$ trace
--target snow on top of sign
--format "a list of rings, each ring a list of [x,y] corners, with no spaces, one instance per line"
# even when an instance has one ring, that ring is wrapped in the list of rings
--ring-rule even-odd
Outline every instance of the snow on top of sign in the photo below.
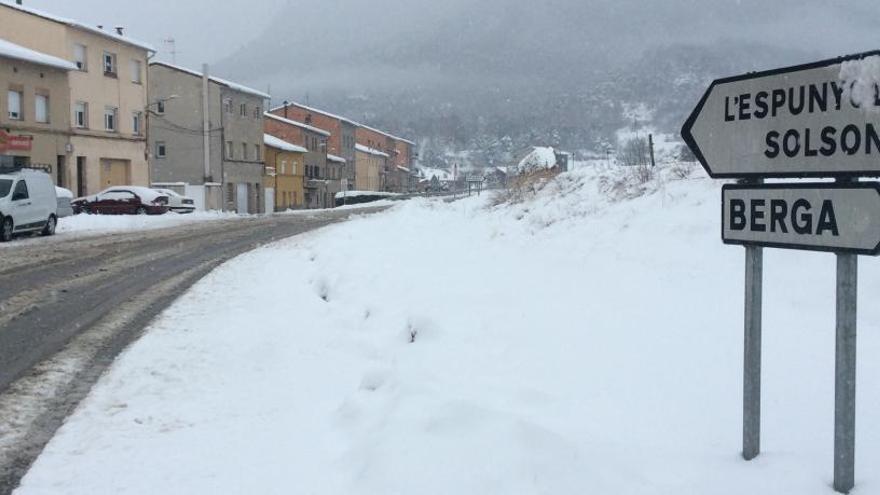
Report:
[[[276,137],[269,134],[264,134],[264,145],[272,147],[284,151],[306,153],[308,150],[304,147],[293,144]]]
[[[390,158],[390,155],[381,151],[377,150],[361,144],[356,144],[355,146],[356,150],[377,156],[382,156],[386,158]]]
[[[848,61],[841,63],[839,78],[847,84],[843,84],[852,100],[863,108],[876,112],[880,110],[875,102],[877,89],[880,85],[880,56],[873,55],[862,59]]]
[[[263,114],[267,118],[305,129],[318,134],[329,137],[331,133],[313,126],[300,122],[284,118],[267,112]]]
[[[208,79],[213,82],[220,85],[225,86],[232,90],[250,94],[256,96],[267,99],[271,98],[270,95],[258,90],[233,82],[220,78],[209,75]],[[201,78],[204,73],[184,67],[160,61],[150,63],[151,66],[162,66]]]
[[[8,0],[0,0],[0,6],[10,8],[66,25],[121,42],[155,53],[156,49],[150,44],[127,36],[121,35],[95,27],[84,24],[78,21],[53,14],[29,7],[12,3]]]
[[[0,39],[0,56],[24,61],[40,65],[52,67],[65,70],[77,70],[76,65],[63,59],[27,48],[10,42],[6,40]]]
[[[327,153],[327,159],[334,162],[342,163],[346,163],[348,161],[347,160],[341,157],[331,154]]]

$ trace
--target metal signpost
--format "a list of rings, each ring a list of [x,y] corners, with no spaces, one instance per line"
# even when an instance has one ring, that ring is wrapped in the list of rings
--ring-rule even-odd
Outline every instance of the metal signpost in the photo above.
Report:
[[[837,259],[836,338],[834,453],[834,490],[845,494],[854,487],[857,255],[880,255],[880,183],[857,181],[861,176],[880,176],[880,87],[876,82],[880,74],[864,74],[870,65],[861,63],[869,57],[880,57],[880,52],[870,52],[816,63],[722,79],[713,82],[683,127],[682,137],[712,178],[738,178],[741,182],[722,187],[722,241],[746,247],[744,336],[743,457],[749,461],[760,454],[762,290],[764,247],[835,252]],[[763,184],[766,178],[832,177],[836,182]]]

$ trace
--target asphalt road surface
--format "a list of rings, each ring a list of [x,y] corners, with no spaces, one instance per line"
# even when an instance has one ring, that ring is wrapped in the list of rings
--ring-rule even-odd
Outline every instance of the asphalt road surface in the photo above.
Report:
[[[352,214],[374,213],[385,208],[376,208],[236,219],[201,223],[165,229],[85,238],[46,238],[0,247],[0,494],[11,493],[40,451],[112,361],[129,344],[135,340],[155,316],[213,268],[239,254],[271,242],[346,220]]]

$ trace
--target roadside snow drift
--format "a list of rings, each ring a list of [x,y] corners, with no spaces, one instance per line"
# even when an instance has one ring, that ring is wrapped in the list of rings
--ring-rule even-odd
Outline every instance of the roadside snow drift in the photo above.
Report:
[[[493,494],[829,494],[832,473],[834,342],[834,256],[823,254],[772,250],[766,253],[763,455],[749,464],[740,458],[743,249],[720,244],[720,184],[670,168],[642,186],[617,169],[587,168],[560,176],[522,204],[489,207],[485,196],[448,204],[434,200],[412,200],[382,215],[366,217],[257,250],[220,267],[179,300],[118,361],[50,443],[24,480],[18,494],[66,493]],[[880,305],[880,263],[863,257],[861,267],[856,494],[880,493]]]

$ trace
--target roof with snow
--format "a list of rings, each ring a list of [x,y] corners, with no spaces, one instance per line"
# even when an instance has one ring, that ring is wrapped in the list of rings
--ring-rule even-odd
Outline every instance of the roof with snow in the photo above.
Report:
[[[0,39],[0,56],[23,61],[39,65],[52,67],[63,70],[77,70],[76,65],[66,60],[21,46],[2,39]]]
[[[406,167],[398,165],[397,168],[399,170],[409,173],[410,171],[410,169]]]
[[[414,146],[416,144],[411,141],[368,126],[348,118],[344,117],[322,110],[295,102],[288,102],[288,106],[295,106],[311,112],[321,114],[331,118],[337,119],[362,128],[373,131],[396,140],[407,143]],[[273,111],[282,110],[285,105],[281,105],[271,109]]]
[[[390,157],[390,155],[381,151],[359,144],[356,144],[355,149],[359,151],[373,155],[388,158]]]
[[[297,107],[313,113],[321,114],[327,117],[345,122],[355,126],[361,126],[358,122],[323,110],[314,108],[309,106],[294,102],[288,102],[288,107]],[[284,105],[281,105],[271,109],[272,112],[284,109]]]
[[[156,49],[150,44],[133,38],[87,25],[75,20],[52,14],[39,10],[12,3],[8,0],[0,0],[0,7],[4,7],[13,9],[46,19],[94,34],[108,38],[155,53]]]
[[[341,157],[331,154],[327,153],[327,159],[334,162],[341,163],[345,163],[348,161],[347,160]]]
[[[208,79],[213,82],[220,85],[236,91],[253,95],[266,99],[270,99],[271,96],[261,91],[230,81],[209,75]],[[170,69],[189,74],[202,79],[203,73],[187,68],[167,63],[168,62],[155,61],[157,62],[150,62],[150,66],[162,66]]]
[[[291,125],[305,129],[310,131],[316,133],[329,137],[331,134],[324,130],[301,122],[295,121],[281,117],[271,113],[266,112],[264,115],[265,117]]]
[[[521,171],[548,169],[555,167],[557,163],[555,150],[551,147],[532,147],[518,163],[515,167]]]
[[[305,153],[309,151],[305,148],[288,142],[276,137],[269,134],[264,134],[264,144],[266,145],[283,151]]]
[[[418,171],[420,177],[426,180],[429,180],[433,177],[437,177],[441,181],[450,181],[454,180],[452,173],[446,170],[426,167],[420,167]]]

